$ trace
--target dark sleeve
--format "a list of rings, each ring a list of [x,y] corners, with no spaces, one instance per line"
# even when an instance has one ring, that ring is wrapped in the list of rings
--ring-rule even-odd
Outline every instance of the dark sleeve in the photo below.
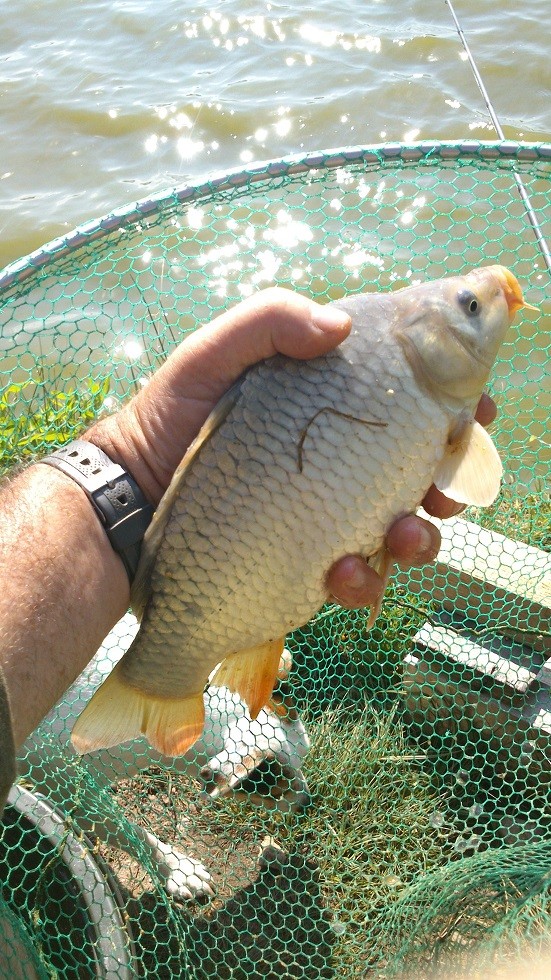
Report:
[[[7,796],[16,775],[15,751],[9,702],[1,669],[0,670],[0,814],[4,807]]]

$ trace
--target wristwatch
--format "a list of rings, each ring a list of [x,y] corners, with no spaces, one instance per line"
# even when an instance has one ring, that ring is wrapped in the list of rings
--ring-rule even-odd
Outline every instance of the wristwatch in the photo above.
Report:
[[[133,477],[118,464],[113,462],[100,448],[84,440],[75,440],[39,461],[60,470],[76,482],[87,494],[104,528],[114,550],[121,557],[131,584],[135,576],[138,565],[143,538],[154,512],[154,508],[147,500]]]

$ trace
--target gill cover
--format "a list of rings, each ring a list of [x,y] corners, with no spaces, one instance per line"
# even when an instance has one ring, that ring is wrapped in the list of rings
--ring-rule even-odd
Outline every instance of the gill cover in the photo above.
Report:
[[[501,485],[502,465],[492,440],[485,430],[473,417],[474,409],[487,380],[500,346],[516,312],[527,305],[515,276],[505,268],[497,265],[474,270],[463,276],[442,280],[431,294],[419,287],[419,304],[413,317],[398,325],[397,334],[418,381],[438,398],[465,405],[450,436],[448,444],[433,478],[438,489],[449,497],[465,505],[488,506],[496,499]]]
[[[468,403],[478,399],[486,382],[498,351],[515,313],[526,304],[519,285],[513,274],[502,266],[491,266],[474,270],[463,276],[441,280],[437,289],[425,290],[420,286],[417,306],[414,315],[397,323],[396,333],[419,382],[439,396]]]

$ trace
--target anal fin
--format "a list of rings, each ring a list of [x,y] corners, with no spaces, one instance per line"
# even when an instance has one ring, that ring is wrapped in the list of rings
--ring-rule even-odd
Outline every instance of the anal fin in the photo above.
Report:
[[[275,684],[281,657],[284,649],[285,637],[258,646],[230,654],[222,661],[211,682],[215,686],[224,686],[241,697],[248,706],[253,720],[270,699]]]
[[[152,746],[165,755],[172,756],[184,754],[202,734],[205,714],[202,692],[183,699],[152,697],[134,688],[126,682],[118,665],[96,692],[74,725],[71,737],[75,750],[81,754],[103,748],[107,748],[144,735]]]

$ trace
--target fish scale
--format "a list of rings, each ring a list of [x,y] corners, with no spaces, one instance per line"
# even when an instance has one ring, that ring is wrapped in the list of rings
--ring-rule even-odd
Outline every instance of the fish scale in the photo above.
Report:
[[[142,619],[140,631],[126,655],[77,722],[72,738],[80,751],[145,731],[152,744],[169,754],[185,750],[201,732],[202,690],[212,670],[222,664],[214,680],[241,694],[255,713],[270,695],[285,634],[307,622],[326,601],[326,572],[344,554],[361,553],[388,574],[384,538],[395,517],[415,509],[433,480],[455,498],[478,504],[498,494],[501,469],[494,446],[472,417],[491,364],[513,314],[524,302],[515,277],[499,266],[456,277],[380,295],[363,294],[339,301],[336,305],[351,314],[353,330],[336,350],[310,361],[294,361],[278,355],[250,369],[221,401],[182,462],[146,536],[132,599]]]
[[[173,577],[184,583],[187,594],[202,603],[201,628],[183,629],[174,638],[174,645],[193,646],[194,656],[208,659],[209,672],[230,651],[253,647],[269,636],[279,636],[308,620],[322,606],[326,593],[324,582],[327,569],[341,555],[354,550],[370,555],[379,550],[389,518],[424,493],[442,450],[442,435],[448,431],[449,417],[428,395],[422,394],[406,361],[401,376],[384,370],[387,336],[366,364],[347,358],[348,349],[361,351],[363,337],[357,332],[338,350],[322,358],[298,364],[277,357],[248,374],[242,384],[237,404],[193,464],[184,490],[175,503],[167,528],[169,536],[159,551],[151,584],[154,597],[144,625],[164,615],[163,581]],[[305,445],[303,473],[298,469],[298,446],[302,431],[319,409],[331,407],[362,419],[381,419],[387,410],[384,394],[393,383],[396,405],[403,397],[406,415],[416,403],[416,416],[407,429],[387,421],[385,430],[327,413],[310,424]],[[190,659],[175,658],[152,680],[152,693],[169,697],[180,683],[184,690],[192,669]],[[215,511],[203,507],[190,514],[188,499],[198,500],[211,486],[216,472],[216,500],[225,507],[223,524]],[[383,459],[386,500],[374,508],[367,490],[374,482]],[[417,466],[390,482],[395,466],[407,454],[413,438],[416,444]],[[248,449],[255,438],[272,447],[270,465],[255,459]],[[235,473],[227,478],[222,469],[228,450],[237,464]],[[339,446],[347,446],[351,464],[344,475]],[[303,500],[307,493],[318,505],[305,509]],[[135,683],[132,662],[128,660],[126,678]],[[256,488],[256,507],[252,504],[250,487]],[[204,593],[204,579],[209,578],[211,593]],[[257,523],[258,510],[264,515],[264,528]],[[274,417],[274,404],[286,406]],[[330,370],[333,384],[324,382]],[[295,395],[292,401],[286,397],[289,390]]]

